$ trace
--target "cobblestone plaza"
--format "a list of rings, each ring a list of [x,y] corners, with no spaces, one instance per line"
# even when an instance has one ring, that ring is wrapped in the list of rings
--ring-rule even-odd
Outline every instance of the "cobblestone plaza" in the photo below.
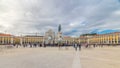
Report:
[[[120,67],[119,63],[120,65],[119,58],[120,60],[119,55],[120,55],[119,53],[120,49],[119,49],[120,47],[118,46],[116,47],[108,47],[98,48],[100,47],[87,49],[82,48],[82,51],[78,51],[76,52],[73,47],[70,47],[66,50],[64,47],[59,50],[58,48],[54,47],[50,48],[52,47],[42,48],[19,48],[9,49],[1,51],[0,52],[0,68],[97,68],[95,67],[100,68],[118,68]]]

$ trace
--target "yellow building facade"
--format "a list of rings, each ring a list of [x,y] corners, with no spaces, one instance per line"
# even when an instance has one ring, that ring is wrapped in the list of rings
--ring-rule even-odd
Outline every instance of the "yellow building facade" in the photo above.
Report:
[[[43,43],[44,41],[44,36],[21,36],[23,37],[19,36],[14,36],[10,34],[8,34],[0,33],[0,45],[4,45],[15,44],[20,44],[33,43]]]
[[[78,38],[68,36],[64,36],[63,41],[64,39],[64,43],[66,43],[71,44],[75,42],[79,42]]]
[[[13,42],[13,38],[14,36],[13,35],[0,33],[0,44],[4,45],[5,44],[12,44]]]
[[[120,32],[113,32],[115,33],[102,34],[92,35],[91,37],[83,36],[85,37],[81,36],[80,38],[81,42],[85,42],[91,44],[118,44],[116,45],[120,44]]]
[[[22,36],[24,37],[20,37],[20,42],[21,44],[32,43],[43,43],[44,41],[44,36]]]

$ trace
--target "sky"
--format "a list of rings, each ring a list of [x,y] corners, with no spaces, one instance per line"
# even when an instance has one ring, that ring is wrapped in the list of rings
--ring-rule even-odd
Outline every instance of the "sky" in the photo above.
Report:
[[[42,36],[47,30],[51,29],[57,33],[59,23],[60,24],[62,25],[62,31],[63,35],[74,36],[79,36],[80,34],[89,33],[105,33],[115,31],[120,31],[120,0],[0,0],[0,32],[3,33],[19,34],[30,33],[40,33]]]

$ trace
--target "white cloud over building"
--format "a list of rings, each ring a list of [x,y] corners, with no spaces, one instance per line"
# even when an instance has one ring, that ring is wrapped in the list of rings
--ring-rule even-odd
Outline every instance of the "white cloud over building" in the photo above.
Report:
[[[69,35],[73,36],[74,35],[78,35],[82,33],[86,33],[91,32],[97,29],[100,31],[107,29],[111,29],[120,30],[120,26],[119,28],[120,22],[120,6],[119,0],[0,0],[0,32],[4,32],[6,31],[9,33],[18,34],[22,32],[25,33],[30,33],[39,32],[42,34],[49,29],[52,29],[56,31],[59,24],[62,24],[62,31],[63,31],[65,35]]]

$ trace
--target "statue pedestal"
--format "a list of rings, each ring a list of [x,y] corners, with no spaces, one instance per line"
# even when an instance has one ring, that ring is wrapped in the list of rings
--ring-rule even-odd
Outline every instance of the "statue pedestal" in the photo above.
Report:
[[[57,35],[57,39],[62,39],[62,32],[58,32]]]

